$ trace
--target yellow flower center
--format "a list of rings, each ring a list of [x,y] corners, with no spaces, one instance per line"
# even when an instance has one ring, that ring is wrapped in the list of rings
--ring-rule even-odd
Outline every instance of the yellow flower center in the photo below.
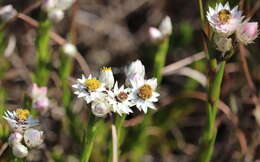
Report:
[[[18,119],[19,120],[23,120],[23,121],[28,119],[28,117],[30,114],[28,110],[26,109],[16,109],[16,115]]]
[[[104,71],[111,71],[113,69],[110,67],[103,67],[99,70]]]
[[[146,100],[144,99],[149,99],[152,95],[152,89],[150,85],[146,84],[145,84],[139,88],[138,96],[143,99]]]
[[[228,22],[229,22],[229,21],[231,18],[231,14],[229,10],[224,9],[218,12],[218,18],[222,24],[224,24]]]
[[[123,92],[121,92],[117,95],[117,99],[121,102],[125,101],[128,97],[127,93]]]
[[[95,78],[90,78],[92,79],[87,79],[85,82],[85,87],[90,91],[94,91],[100,87],[100,81],[99,81]]]

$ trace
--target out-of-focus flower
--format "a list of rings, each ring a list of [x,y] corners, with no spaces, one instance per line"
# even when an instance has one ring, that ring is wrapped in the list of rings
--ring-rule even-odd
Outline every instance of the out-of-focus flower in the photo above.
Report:
[[[71,5],[76,1],[74,0],[44,0],[42,8],[48,13],[49,18],[55,22],[58,22],[62,20],[64,16],[64,11],[71,7]]]
[[[114,78],[113,74],[112,69],[111,67],[104,67],[100,69],[99,79],[100,83],[101,81],[107,89],[112,89],[114,85]]]
[[[24,134],[24,140],[26,145],[31,148],[34,147],[36,147],[40,145],[41,143],[42,145],[43,139],[43,132],[35,129],[29,129],[25,131]]]
[[[107,98],[105,96],[101,96],[103,97],[98,98],[94,101],[91,104],[91,109],[93,114],[98,117],[103,117],[111,111],[111,106],[108,102]]]
[[[104,95],[100,92],[105,91],[105,89],[103,83],[102,83],[98,80],[90,75],[88,76],[87,80],[83,74],[81,79],[77,79],[77,83],[71,86],[77,90],[73,93],[76,94],[79,98],[83,97],[87,103],[89,103],[97,98],[103,97],[101,96]]]
[[[130,107],[134,105],[130,100],[129,96],[130,88],[126,88],[125,90],[124,86],[120,86],[122,87],[118,88],[118,83],[116,82],[113,89],[114,90],[108,91],[108,101],[111,105],[112,109],[112,111],[119,114],[119,115],[132,113],[133,112]]]
[[[40,111],[45,110],[49,105],[49,100],[47,96],[47,88],[46,86],[42,87],[38,87],[37,84],[34,83],[31,88],[30,91],[31,91],[30,93],[30,97],[31,95],[33,107]]]
[[[244,17],[243,15],[242,17],[242,12],[238,10],[238,6],[234,7],[231,11],[228,1],[224,6],[220,3],[216,5],[215,9],[209,7],[209,11],[207,13],[207,18],[211,26],[215,31],[223,36],[229,36],[234,33],[241,23]]]
[[[17,143],[13,145],[12,149],[13,155],[19,158],[23,158],[27,156],[28,155],[28,151],[27,147],[20,143]]]
[[[137,61],[132,62],[129,66],[125,68],[126,81],[125,83],[128,87],[131,86],[131,82],[135,81],[136,82],[142,80],[144,80],[145,72],[145,68],[144,66],[140,60],[135,60]]]
[[[131,83],[133,88],[132,91],[129,96],[132,101],[140,111],[144,111],[144,113],[147,113],[148,108],[155,109],[156,109],[154,104],[153,103],[158,101],[158,99],[159,93],[155,92],[157,85],[157,79],[153,78],[154,79],[144,80],[140,80],[137,82],[132,81]]]
[[[149,28],[149,32],[150,38],[153,42],[157,42],[162,40],[166,37],[170,35],[172,32],[172,25],[171,18],[168,16],[166,16],[162,21],[159,26],[159,28],[151,27]]]
[[[236,36],[238,40],[242,43],[246,45],[254,42],[254,41],[257,37],[259,33],[258,27],[258,23],[256,22],[249,22],[245,21],[247,22],[242,23],[239,27],[236,32]]]
[[[65,54],[69,56],[70,56],[74,57],[77,53],[77,49],[76,46],[70,43],[67,43],[63,45],[62,49],[64,53]]]
[[[15,132],[24,132],[24,130],[25,130],[38,125],[39,123],[39,121],[37,120],[33,120],[31,115],[30,114],[28,110],[24,109],[16,109],[16,111],[7,111],[5,112],[3,117],[8,123],[11,129]]]
[[[55,9],[57,8],[54,9],[49,11],[48,14],[49,19],[50,19],[55,22],[57,22],[61,21],[64,17],[64,12],[60,9]]]
[[[22,134],[18,132],[15,132],[11,134],[8,139],[8,143],[10,146],[14,146],[13,145],[21,142],[23,138],[23,135]]]
[[[4,23],[7,22],[16,16],[17,12],[13,7],[12,5],[7,5],[5,6],[0,8],[0,20],[4,22]]]
[[[230,38],[228,38],[220,36],[215,36],[214,39],[215,43],[217,47],[216,49],[224,53],[229,51],[233,48],[232,43],[232,39]]]

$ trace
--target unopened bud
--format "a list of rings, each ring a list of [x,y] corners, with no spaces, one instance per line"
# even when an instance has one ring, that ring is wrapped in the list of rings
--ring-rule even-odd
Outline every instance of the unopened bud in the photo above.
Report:
[[[27,156],[28,155],[28,151],[27,147],[20,143],[16,143],[18,144],[14,144],[12,148],[13,155],[19,158],[23,158]]]
[[[42,145],[43,139],[43,132],[35,129],[29,129],[25,131],[24,134],[24,140],[26,145],[31,148],[34,147],[36,147],[40,145],[41,143]]]

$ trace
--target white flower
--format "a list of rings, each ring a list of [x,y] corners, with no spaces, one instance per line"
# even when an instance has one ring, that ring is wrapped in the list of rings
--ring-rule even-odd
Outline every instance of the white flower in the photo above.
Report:
[[[27,156],[28,155],[28,151],[27,147],[20,143],[16,143],[12,148],[13,155],[19,158],[23,158]]]
[[[158,101],[158,99],[159,93],[155,92],[157,85],[157,79],[153,78],[154,79],[144,80],[140,80],[137,82],[133,81],[131,82],[132,86],[133,87],[132,92],[129,96],[132,101],[140,111],[144,111],[144,113],[147,113],[148,108],[155,109],[156,109],[154,104],[153,103]]]
[[[14,132],[22,132],[27,129],[38,125],[39,123],[39,121],[37,120],[33,120],[31,115],[30,114],[28,110],[24,109],[16,109],[16,111],[10,112],[11,111],[6,111],[4,114],[3,118],[7,121],[9,125]]]
[[[93,114],[98,117],[103,117],[111,111],[111,105],[108,103],[107,96],[103,95],[102,97],[98,98],[94,101],[91,104],[91,109]]]
[[[212,28],[218,33],[224,36],[229,36],[234,33],[242,21],[244,17],[243,15],[242,17],[242,12],[238,10],[238,6],[234,7],[231,11],[228,1],[224,6],[220,3],[216,5],[215,9],[209,7],[209,11],[207,13],[207,18]]]
[[[74,0],[44,0],[43,5],[44,6],[42,6],[44,10],[48,12],[54,9],[59,9],[63,11],[66,10],[72,6],[72,4],[76,1]]]
[[[48,90],[47,86],[42,87],[38,87],[37,84],[34,83],[30,89],[30,95],[32,99],[32,101],[33,107],[40,111],[45,110],[48,108],[49,104],[49,100],[47,96],[47,88]]]
[[[22,134],[18,132],[15,132],[11,134],[8,139],[8,143],[10,146],[14,146],[13,145],[21,142],[23,138],[23,135]]]
[[[70,56],[74,57],[77,53],[77,49],[76,46],[70,43],[67,43],[63,45],[62,49],[64,53],[65,54],[69,56]]]
[[[166,37],[170,35],[171,35],[172,31],[172,25],[171,18],[168,16],[166,16],[162,21],[159,26],[159,28],[151,27],[149,28],[149,32],[150,38],[153,42],[157,42],[162,40]]]
[[[115,81],[114,80],[113,71],[112,73],[112,68],[110,67],[104,67],[100,69],[99,81],[103,83],[104,83],[105,87],[109,89],[112,89]]]
[[[257,37],[259,33],[258,27],[258,23],[256,22],[250,22],[246,21],[240,25],[236,32],[236,36],[238,40],[242,43],[246,45],[254,42],[254,41]]]
[[[220,36],[215,36],[214,39],[215,43],[217,47],[216,49],[224,53],[229,51],[231,50],[233,46],[232,45],[232,39],[230,38],[228,38]]]
[[[131,86],[131,81],[136,81],[134,82],[141,80],[143,80],[145,75],[145,68],[141,61],[139,60],[137,60],[133,62],[126,68],[125,67],[126,83],[125,83],[128,87]]]
[[[172,25],[171,18],[168,16],[166,16],[162,21],[159,27],[160,32],[161,30],[162,35],[170,35],[172,32]]]
[[[50,19],[55,22],[57,22],[61,21],[64,17],[64,11],[60,9],[56,8],[51,10],[48,12],[48,15],[49,19]]]
[[[13,7],[12,5],[7,5],[5,6],[0,8],[0,20],[4,22],[7,22],[16,16],[17,12]]]
[[[130,89],[128,88],[125,89],[123,85],[119,88],[118,87],[118,83],[116,82],[114,86],[114,89],[110,91],[108,91],[108,101],[112,106],[112,111],[118,113],[119,115],[132,113],[133,112],[130,107],[134,105],[133,104],[130,100],[129,95]]]
[[[88,103],[89,103],[97,98],[102,97],[102,92],[105,91],[104,85],[98,80],[90,75],[88,75],[90,76],[86,79],[84,75],[82,75],[82,78],[77,80],[77,83],[71,86],[77,90],[73,93],[76,94],[79,98],[83,97],[86,101]]]
[[[27,129],[24,133],[24,140],[26,145],[31,148],[34,147],[36,147],[40,145],[41,143],[42,145],[43,139],[43,132],[35,129]]]

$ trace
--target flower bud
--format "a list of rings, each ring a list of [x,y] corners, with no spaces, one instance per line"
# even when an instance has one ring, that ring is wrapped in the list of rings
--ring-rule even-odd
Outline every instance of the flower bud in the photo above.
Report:
[[[7,22],[16,16],[17,12],[13,7],[12,5],[7,5],[1,8],[0,9],[0,20],[4,22]]]
[[[101,68],[99,77],[99,81],[100,81],[105,84],[105,87],[109,89],[113,89],[112,88],[114,84],[114,78],[113,74],[112,69],[111,67],[104,67],[102,68]]]
[[[149,35],[152,42],[157,42],[163,39],[163,36],[161,32],[156,28],[152,27],[150,27],[149,30]]]
[[[28,151],[27,147],[20,143],[17,143],[13,145],[12,149],[13,155],[19,158],[23,158],[27,156],[28,155]]]
[[[65,54],[69,56],[73,56],[72,57],[76,55],[77,51],[77,49],[74,45],[70,43],[67,43],[63,45],[62,49],[64,53]]]
[[[92,112],[95,116],[99,117],[103,117],[110,112],[110,107],[108,103],[104,101],[95,101],[93,102],[92,102],[91,106]]]
[[[53,9],[49,11],[48,14],[49,19],[50,19],[55,22],[59,22],[60,21],[64,18],[64,14],[63,10],[59,9]]]
[[[11,134],[8,139],[8,142],[10,146],[14,146],[13,145],[21,142],[23,138],[22,134],[18,133],[19,132],[15,132]]]
[[[33,84],[30,90],[30,95],[32,99],[33,107],[40,111],[45,110],[47,107],[48,109],[49,104],[49,100],[47,96],[47,90],[48,88],[46,86],[42,87],[38,87],[37,84]]]
[[[24,133],[24,140],[26,145],[31,148],[34,147],[36,147],[40,145],[41,143],[42,145],[43,139],[43,132],[35,129],[27,129]]]
[[[144,79],[145,73],[145,68],[141,61],[139,60],[137,60],[133,62],[128,66],[130,67],[125,68],[126,80],[126,84],[129,88],[131,85],[131,81],[132,81],[136,82]]]
[[[171,18],[168,16],[166,16],[162,21],[159,27],[159,29],[164,36],[167,36],[171,34],[172,32],[172,25]]]
[[[61,9],[62,10],[66,10],[72,6],[72,4],[76,1],[74,0],[59,0],[59,3],[57,3],[57,8]]]
[[[241,24],[237,31],[236,32],[236,36],[238,40],[242,43],[246,45],[250,43],[254,43],[253,42],[257,37],[259,32],[258,29],[258,23],[256,22],[248,22]]]
[[[229,51],[233,48],[232,43],[232,39],[230,38],[228,38],[220,36],[215,36],[214,39],[216,45],[216,49],[224,53]]]
[[[57,4],[58,4],[58,0],[43,0],[43,2],[42,6],[43,10],[45,10],[47,12],[55,8],[56,8]]]

